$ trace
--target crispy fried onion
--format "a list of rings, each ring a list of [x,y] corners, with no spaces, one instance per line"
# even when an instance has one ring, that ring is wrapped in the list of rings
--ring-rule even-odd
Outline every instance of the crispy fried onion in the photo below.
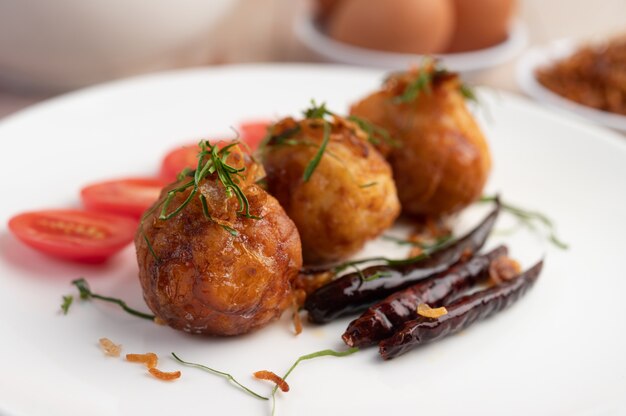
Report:
[[[119,357],[121,352],[122,346],[114,343],[109,339],[107,338],[100,338],[99,340],[99,344],[105,355],[113,357]]]
[[[149,352],[144,354],[126,354],[126,360],[130,362],[141,363],[145,364],[148,369],[155,368],[158,363],[158,357],[155,353]]]
[[[164,372],[155,368],[149,368],[149,373],[159,380],[167,381],[171,381],[177,379],[181,377],[181,373],[180,371],[168,372]]]
[[[519,263],[515,260],[505,256],[497,258],[490,263],[489,270],[489,275],[490,281],[494,284],[498,284],[510,280],[519,275],[521,271],[521,267]]]
[[[417,314],[423,317],[435,319],[445,315],[449,312],[447,310],[445,307],[431,308],[428,304],[422,303],[418,305],[417,310]]]
[[[263,380],[268,380],[274,383],[279,387],[282,392],[288,392],[290,388],[287,382],[282,378],[274,373],[270,371],[265,370],[261,370],[256,372],[253,374],[255,378]]]

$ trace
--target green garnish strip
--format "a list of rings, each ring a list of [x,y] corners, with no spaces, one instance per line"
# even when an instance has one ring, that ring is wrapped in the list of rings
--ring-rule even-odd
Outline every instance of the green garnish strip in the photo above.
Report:
[[[404,104],[412,102],[418,98],[421,92],[426,92],[428,95],[431,91],[431,84],[437,76],[444,75],[449,72],[446,69],[439,67],[434,68],[433,72],[427,72],[426,70],[427,64],[423,63],[420,68],[420,71],[417,78],[406,86],[402,94],[394,98],[393,102],[397,104],[404,103]],[[471,87],[467,84],[462,82],[459,86],[459,92],[465,99],[478,102],[477,96]]]
[[[426,71],[426,65],[422,63],[418,76],[414,81],[407,85],[404,91],[401,95],[394,98],[393,102],[397,104],[402,103],[409,103],[417,99],[421,92],[430,93],[431,89],[431,85],[433,78],[433,73]]]
[[[229,150],[240,142],[235,141],[219,150],[217,146],[212,145],[207,141],[200,141],[199,145],[201,150],[198,155],[198,164],[194,176],[192,180],[180,186],[169,191],[166,198],[156,206],[161,206],[161,211],[159,217],[162,220],[168,220],[181,212],[190,202],[199,191],[200,182],[209,175],[217,174],[219,180],[225,188],[228,196],[235,195],[238,200],[239,206],[237,213],[247,218],[259,219],[250,214],[249,201],[241,189],[235,182],[233,177],[239,176],[245,169],[245,167],[238,169],[225,162],[230,154]],[[167,212],[170,204],[178,192],[179,193],[187,191],[191,187],[190,193],[181,205],[168,214]],[[208,155],[208,161],[204,161]],[[207,205],[203,203],[203,209]],[[202,201],[202,194],[199,199]]]
[[[237,381],[231,374],[217,370],[201,364],[189,362],[185,361],[180,358],[173,352],[170,354],[180,363],[187,366],[194,367],[213,374],[226,378],[229,382],[234,384],[238,388],[249,394],[254,397],[263,400],[269,400],[269,397],[266,397],[259,394]]]
[[[339,273],[343,271],[347,268],[366,263],[383,263],[383,265],[392,266],[400,266],[409,265],[427,258],[434,252],[454,242],[454,238],[443,238],[439,241],[431,245],[427,248],[425,248],[422,254],[404,259],[392,259],[385,257],[374,257],[345,262],[335,266],[333,270],[335,273]]]
[[[292,137],[301,131],[300,126],[296,126],[285,131],[278,135],[272,135],[271,130],[263,143],[263,147],[270,143],[273,145],[294,145],[305,144],[309,146],[318,147],[318,150],[306,167],[303,174],[303,181],[308,182],[324,155],[331,135],[332,125],[326,118],[328,116],[339,118],[337,114],[327,109],[324,103],[317,105],[315,101],[311,99],[311,107],[303,111],[304,118],[315,120],[321,120],[323,123],[324,133],[322,142],[319,146],[309,141],[293,140]],[[399,146],[398,142],[394,141],[386,130],[374,125],[359,117],[355,116],[349,116],[347,120],[352,121],[367,134],[368,140],[373,144],[379,144],[380,142],[375,136],[377,133],[388,144],[395,147]],[[364,185],[364,187],[375,185],[374,183]]]
[[[331,124],[327,120],[323,120],[323,124],[324,132],[322,142],[318,150],[313,158],[304,170],[303,179],[304,182],[308,182],[310,179],[313,173],[319,164],[323,156],[329,141],[331,132]]]
[[[548,239],[552,244],[561,249],[565,250],[569,248],[569,245],[558,238],[556,234],[554,222],[544,214],[536,211],[529,210],[510,204],[499,199],[502,209],[518,218],[521,222],[523,224],[530,229],[537,231],[533,221],[537,221],[544,226],[548,234]],[[479,202],[496,202],[499,197],[497,196],[484,196],[480,198]]]
[[[359,348],[354,347],[344,351],[336,351],[328,349],[319,351],[305,355],[299,357],[294,363],[288,370],[282,378],[284,381],[290,375],[300,362],[324,356],[343,357],[353,354],[359,351]],[[271,399],[272,397],[272,416],[274,416],[275,410],[275,395],[278,389],[278,384],[272,390]]]
[[[380,144],[380,140],[375,137],[377,135],[381,137],[385,143],[393,147],[399,148],[401,145],[397,140],[392,139],[388,131],[383,128],[373,124],[366,120],[360,117],[353,115],[347,116],[347,119],[355,123],[367,134],[369,142],[375,145]]]
[[[209,212],[206,198],[200,191],[200,182],[210,175],[215,174],[224,187],[228,197],[236,196],[239,206],[237,214],[249,219],[261,219],[251,214],[249,202],[244,192],[235,181],[234,177],[241,177],[241,173],[245,171],[245,167],[237,169],[226,162],[227,158],[231,154],[230,149],[240,143],[236,140],[220,149],[215,145],[211,145],[208,141],[202,140],[199,144],[198,163],[195,171],[185,168],[178,176],[179,181],[193,174],[193,179],[169,191],[164,199],[152,207],[144,214],[140,223],[141,234],[148,247],[149,251],[157,262],[161,261],[144,231],[143,227],[145,219],[160,207],[159,220],[168,220],[179,214],[193,199],[197,195],[202,205],[203,214],[207,220],[214,221]],[[184,192],[191,188],[189,194],[181,204],[168,214],[168,209],[176,194]],[[235,237],[239,234],[236,229],[224,224],[218,224],[226,231]]]
[[[409,245],[413,246],[418,247],[425,250],[431,250],[436,248],[449,241],[453,238],[452,234],[448,234],[438,238],[434,243],[425,243],[414,241],[404,239],[393,236],[387,235],[383,235],[382,238],[386,240],[394,242],[400,245]]]
[[[145,313],[139,311],[129,307],[123,300],[116,298],[105,296],[98,294],[92,292],[87,281],[83,277],[70,282],[78,289],[80,296],[82,300],[98,299],[107,302],[115,304],[119,306],[125,311],[130,314],[137,317],[149,320],[154,321],[155,317],[156,316]]]
[[[200,364],[186,361],[182,359],[172,351],[171,354],[175,360],[184,365],[196,368],[224,378],[229,382],[233,384],[238,388],[248,394],[260,400],[269,400],[269,398],[258,393],[238,382],[231,374]],[[356,353],[360,349],[355,347],[342,351],[338,351],[327,349],[301,356],[295,361],[282,378],[285,381],[288,377],[301,362],[312,359],[325,356],[344,357]],[[272,388],[271,394],[272,404],[272,416],[275,412],[275,395],[278,389],[278,384]]]
[[[69,309],[72,304],[74,299],[72,295],[64,295],[63,297],[62,295],[62,300],[61,309],[63,313],[63,315],[67,315]]]

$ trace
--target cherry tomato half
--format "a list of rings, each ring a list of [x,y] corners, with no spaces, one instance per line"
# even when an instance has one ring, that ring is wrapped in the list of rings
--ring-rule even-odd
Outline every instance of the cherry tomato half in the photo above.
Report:
[[[23,213],[11,218],[8,224],[11,231],[16,237],[34,249],[49,255],[69,260],[87,263],[98,263],[105,260],[123,248],[132,241],[137,227],[137,221],[131,218],[109,214],[76,210],[47,210]]]
[[[265,137],[267,133],[267,130],[271,123],[267,121],[248,121],[240,124],[239,129],[241,135],[241,139],[246,143],[247,143],[253,153],[257,149],[261,142]]]
[[[162,162],[161,169],[159,177],[163,180],[168,182],[172,182],[176,180],[179,173],[181,173],[185,168],[196,169],[198,162],[198,154],[200,150],[199,144],[195,143],[193,144],[188,144],[175,149],[166,154]],[[233,140],[231,139],[218,139],[214,140],[210,140],[210,143],[217,143],[219,149],[220,148]]]
[[[186,168],[193,169],[197,167],[198,160],[197,156],[200,149],[197,143],[190,143],[172,150],[163,159],[159,176],[164,180],[170,182],[176,180],[178,174]],[[240,124],[239,129],[241,136],[241,140],[247,144],[251,152],[254,152],[258,147],[260,143],[266,135],[267,129],[271,123],[267,121],[248,121]],[[231,139],[217,139],[209,141],[213,143],[221,143],[225,144],[233,140]]]
[[[162,189],[168,183],[162,179],[150,178],[126,178],[124,179],[114,180],[97,183],[87,186],[81,190],[81,199],[86,209],[96,211],[133,216],[139,219],[143,214],[158,198]]]
[[[200,148],[197,143],[192,144],[188,144],[172,150],[163,159],[159,176],[165,181],[172,182],[176,180],[178,174],[186,168],[195,169],[197,166],[198,160],[197,156],[200,150]]]

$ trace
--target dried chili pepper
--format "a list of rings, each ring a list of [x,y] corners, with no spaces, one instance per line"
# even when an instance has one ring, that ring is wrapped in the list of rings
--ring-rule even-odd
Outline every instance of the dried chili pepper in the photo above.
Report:
[[[469,255],[470,256],[481,248],[489,234],[496,220],[500,208],[499,203],[494,210],[474,229],[463,237],[447,245],[418,261],[405,264],[401,262],[397,265],[372,266],[343,276],[321,287],[307,297],[304,308],[308,311],[310,321],[317,323],[324,323],[340,316],[361,311],[377,301],[399,290],[436,275],[446,270]]]
[[[448,313],[436,319],[420,318],[406,322],[402,329],[389,338],[380,342],[379,351],[383,359],[387,360],[398,356],[421,344],[438,340],[448,335],[456,333],[468,327],[472,324],[511,305],[525,294],[537,280],[543,266],[543,260],[514,279],[461,298],[446,306]]]
[[[394,293],[375,305],[370,307],[358,318],[350,323],[342,337],[346,345],[362,347],[370,345],[389,337],[403,326],[405,322],[418,318],[417,308],[419,304],[425,303],[431,306],[440,306],[447,300],[478,281],[489,276],[490,264],[496,259],[506,255],[508,251],[506,247],[500,246],[484,255],[476,256],[467,262],[455,266],[437,277],[418,283],[403,290]]]

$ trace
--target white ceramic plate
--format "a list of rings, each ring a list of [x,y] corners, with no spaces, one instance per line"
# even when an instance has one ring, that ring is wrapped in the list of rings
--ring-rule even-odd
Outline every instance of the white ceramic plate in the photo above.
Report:
[[[79,187],[90,181],[119,176],[154,173],[165,150],[199,136],[224,133],[240,119],[297,114],[313,98],[327,101],[330,108],[345,112],[348,104],[380,85],[383,73],[348,68],[316,66],[245,66],[168,73],[137,78],[88,89],[32,108],[0,123],[0,164],[3,194],[0,217],[0,415],[79,415],[270,414],[270,405],[243,394],[221,379],[195,369],[179,367],[168,355],[172,350],[184,358],[228,371],[253,388],[267,394],[271,386],[251,379],[251,372],[266,368],[282,374],[299,355],[327,348],[344,349],[340,337],[350,318],[320,327],[307,326],[300,337],[291,335],[289,317],[251,335],[220,340],[187,335],[125,314],[108,304],[76,302],[66,317],[58,313],[62,295],[74,292],[69,281],[85,275],[95,291],[124,298],[135,308],[145,309],[137,279],[134,255],[131,246],[104,266],[82,266],[50,259],[22,245],[9,234],[5,225],[10,216],[24,210],[77,206]],[[344,358],[329,357],[303,363],[289,378],[292,391],[277,398],[277,415],[361,414],[366,415],[418,413],[435,415],[480,414],[494,415],[619,414],[626,412],[626,336],[624,330],[626,281],[623,270],[626,200],[626,142],[615,134],[558,116],[515,96],[479,91],[490,113],[487,121],[478,113],[493,150],[494,166],[489,191],[500,190],[507,200],[544,211],[556,220],[563,239],[572,245],[568,252],[557,250],[529,231],[491,239],[490,246],[504,240],[526,267],[545,254],[546,266],[538,284],[517,305],[455,336],[384,363],[372,348]],[[125,352],[157,352],[163,371],[181,369],[184,377],[170,384],[154,380],[141,366],[102,356],[96,341],[104,336],[122,344]],[[391,243],[373,242],[365,252],[401,256],[405,253]],[[459,227],[466,228],[478,217],[464,216]],[[508,228],[506,217],[496,228]]]
[[[626,132],[626,116],[603,111],[582,105],[558,95],[539,83],[535,76],[535,72],[538,68],[547,66],[556,61],[567,57],[581,47],[581,43],[568,39],[562,39],[546,45],[532,48],[525,52],[518,61],[516,69],[517,82],[521,89],[532,98],[550,105],[555,108],[565,111],[603,126]]]
[[[420,64],[425,55],[386,52],[363,48],[337,41],[326,34],[310,15],[305,15],[295,21],[294,30],[300,41],[317,54],[331,62],[392,70],[403,69],[416,64]],[[448,69],[468,75],[505,63],[519,54],[524,48],[528,41],[526,27],[518,20],[511,27],[509,35],[506,40],[501,43],[488,48],[469,52],[444,54],[435,55]]]

